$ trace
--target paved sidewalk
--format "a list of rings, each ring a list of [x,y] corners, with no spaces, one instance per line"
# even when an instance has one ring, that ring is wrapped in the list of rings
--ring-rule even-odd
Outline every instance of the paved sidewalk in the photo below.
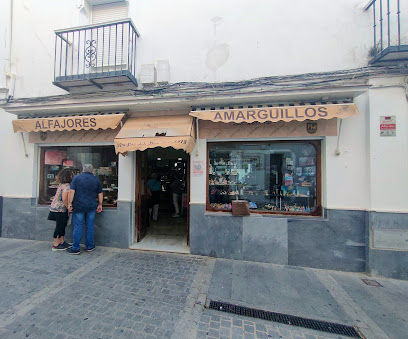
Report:
[[[232,304],[308,318],[358,327],[367,338],[379,338],[404,339],[408,338],[408,281],[389,279],[373,278],[364,274],[339,272],[238,261],[217,259],[214,268],[208,296],[211,300],[228,302]],[[379,282],[383,287],[368,286],[361,279]]]
[[[234,303],[245,306],[359,326],[367,338],[406,338],[408,331],[408,305],[407,300],[408,282],[385,279],[377,279],[384,287],[367,286],[359,279],[365,275],[313,270],[255,263],[243,262],[185,255],[125,250],[98,247],[94,252],[73,256],[63,252],[51,252],[51,242],[28,241],[0,238],[0,338],[233,338],[343,338],[339,336],[322,332],[224,313],[204,308],[209,299]]]

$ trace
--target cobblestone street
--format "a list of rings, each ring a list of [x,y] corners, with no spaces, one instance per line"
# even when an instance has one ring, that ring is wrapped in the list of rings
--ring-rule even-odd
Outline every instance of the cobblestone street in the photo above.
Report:
[[[263,338],[305,338],[342,338],[339,336],[271,322],[224,313],[205,308],[216,259],[195,256],[113,249],[100,247],[92,253],[83,252],[78,256],[71,256],[64,252],[52,252],[50,243],[0,238],[0,286],[0,338],[7,338]]]

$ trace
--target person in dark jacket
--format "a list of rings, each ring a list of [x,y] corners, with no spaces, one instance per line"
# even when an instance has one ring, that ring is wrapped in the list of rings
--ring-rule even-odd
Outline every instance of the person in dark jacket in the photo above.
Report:
[[[160,199],[161,185],[161,175],[159,174],[153,173],[151,179],[148,180],[147,184],[150,196],[149,203],[149,213],[154,221],[157,221],[158,217]]]
[[[175,175],[169,187],[172,193],[172,199],[174,207],[175,213],[171,216],[174,217],[179,217],[180,215],[179,202],[179,197],[181,193],[182,187],[182,183],[180,179],[177,175]]]
[[[94,235],[94,221],[96,213],[100,213],[102,210],[103,195],[102,190],[102,186],[98,178],[92,174],[93,170],[93,166],[90,164],[83,164],[83,172],[74,178],[71,184],[68,199],[68,208],[71,213],[72,211],[72,220],[74,225],[73,236],[73,242],[72,247],[67,250],[68,253],[73,254],[80,254],[80,244],[84,222],[86,225],[86,235],[85,244],[88,252],[94,251],[95,247],[93,239]]]

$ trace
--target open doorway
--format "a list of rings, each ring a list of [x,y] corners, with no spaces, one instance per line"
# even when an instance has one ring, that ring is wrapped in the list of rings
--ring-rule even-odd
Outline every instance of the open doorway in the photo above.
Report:
[[[184,253],[189,253],[188,240],[188,234],[189,230],[188,223],[189,189],[189,155],[184,151],[171,148],[162,148],[158,147],[144,151],[138,151],[136,155],[136,185],[135,218],[135,243],[129,248],[137,249]]]

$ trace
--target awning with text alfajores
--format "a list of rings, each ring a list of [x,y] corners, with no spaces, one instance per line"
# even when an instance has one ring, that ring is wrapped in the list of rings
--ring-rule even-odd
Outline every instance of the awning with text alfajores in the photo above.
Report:
[[[191,154],[195,144],[195,131],[192,117],[188,115],[181,115],[179,116],[159,116],[151,117],[129,118],[114,140],[116,153],[124,154],[129,151],[144,150],[157,147],[172,147],[176,149],[181,149]]]
[[[209,120],[215,122],[233,123],[274,122],[282,121],[289,122],[295,120],[297,121],[342,118],[341,119],[360,114],[355,104],[351,103],[345,104],[310,105],[269,107],[255,108],[229,109],[207,110],[190,111],[191,116],[204,120]]]
[[[83,130],[93,130],[102,129],[104,130],[109,128],[114,129],[118,126],[125,114],[101,114],[97,115],[84,115],[72,116],[40,118],[20,119],[12,121],[14,133],[27,131],[28,132],[62,131]]]

